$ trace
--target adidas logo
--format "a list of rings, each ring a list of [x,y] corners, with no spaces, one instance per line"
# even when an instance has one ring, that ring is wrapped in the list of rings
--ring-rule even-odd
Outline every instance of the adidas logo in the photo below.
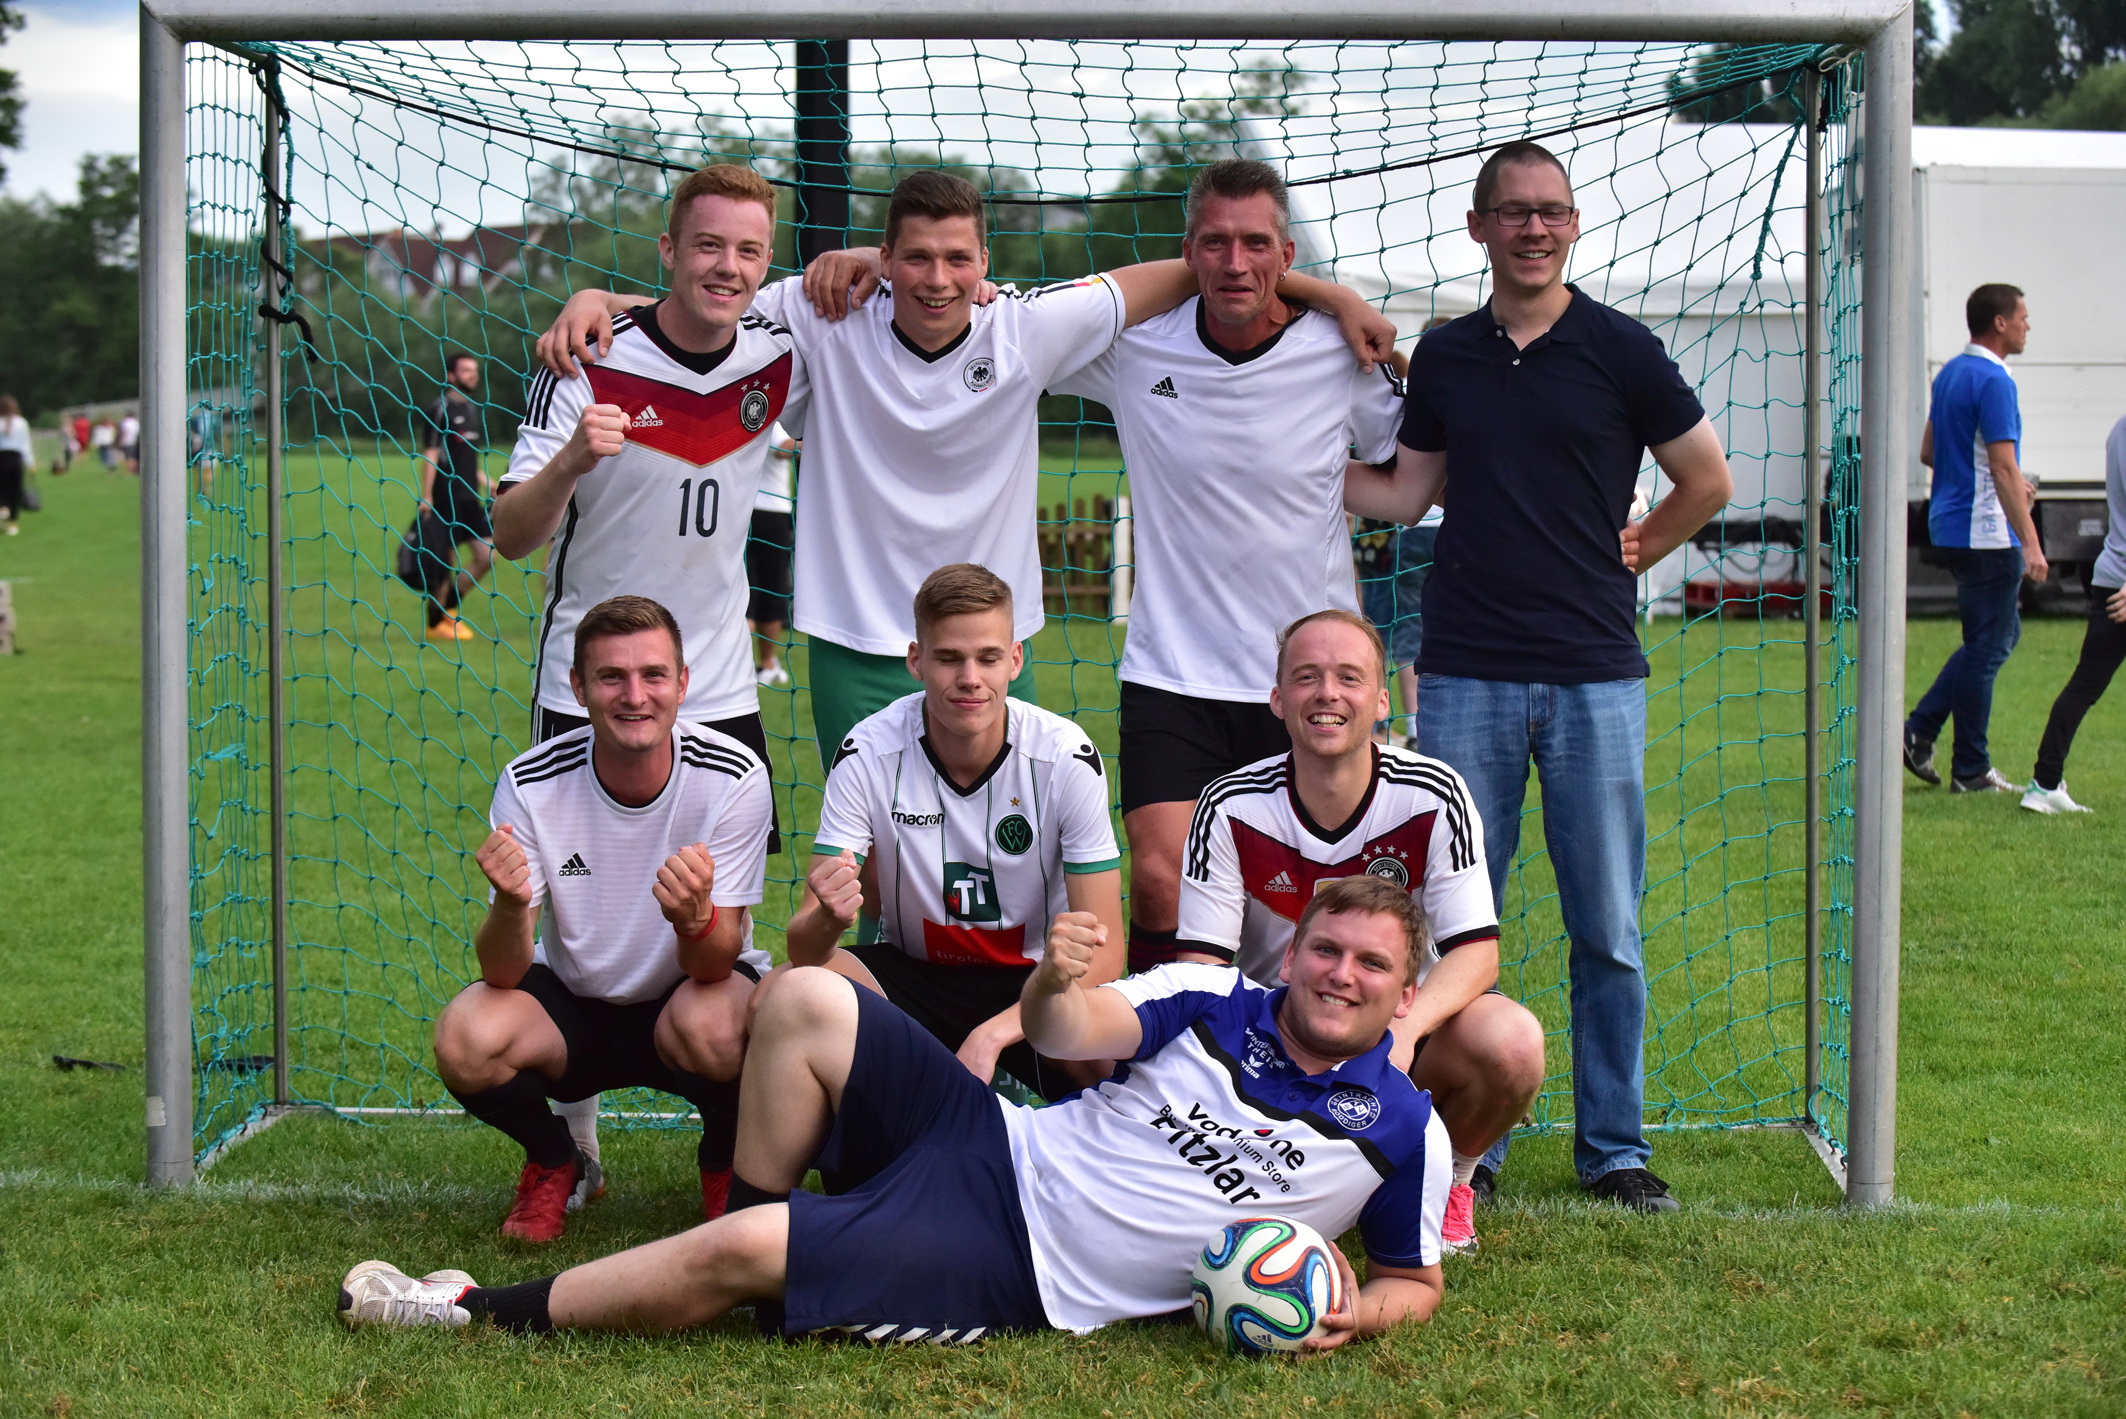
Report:
[[[1153,395],[1178,400],[1178,394],[1170,377],[1164,377],[1149,390]]]
[[[1296,893],[1298,889],[1290,877],[1288,872],[1282,870],[1265,884],[1263,890],[1267,892],[1282,893]],[[564,868],[564,873],[568,870]]]
[[[558,876],[588,876],[592,874],[579,853],[570,856],[567,860],[558,870]],[[1287,890],[1291,890],[1288,885]]]
[[[641,412],[631,418],[631,427],[642,428],[661,427],[664,421],[657,414],[653,406],[645,406]]]

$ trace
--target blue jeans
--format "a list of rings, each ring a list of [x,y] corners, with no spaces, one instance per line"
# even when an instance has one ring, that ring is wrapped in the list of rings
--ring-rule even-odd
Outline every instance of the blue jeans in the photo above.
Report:
[[[1463,777],[1480,814],[1495,904],[1502,905],[1507,874],[1516,857],[1529,762],[1536,763],[1547,839],[1569,941],[1570,1014],[1575,1120],[1575,1166],[1584,1184],[1620,1167],[1644,1167],[1651,1154],[1643,1130],[1643,1043],[1647,998],[1638,915],[1644,880],[1645,838],[1643,783],[1645,692],[1641,679],[1562,685],[1493,681],[1429,674],[1420,676],[1418,739],[1421,752],[1446,762]],[[1485,1160],[1496,1170],[1506,1154],[1503,1140]]]
[[[1956,581],[1963,638],[1907,720],[1906,727],[1916,738],[1932,742],[1952,716],[1955,721],[1951,773],[1967,780],[1984,774],[1991,766],[1988,745],[1988,730],[1995,679],[2020,637],[2019,595],[2024,559],[2019,549],[1940,548]]]

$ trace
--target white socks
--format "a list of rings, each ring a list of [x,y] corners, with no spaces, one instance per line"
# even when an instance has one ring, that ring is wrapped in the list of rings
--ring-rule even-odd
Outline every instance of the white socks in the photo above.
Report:
[[[575,1103],[551,1102],[550,1107],[554,1113],[565,1119],[578,1148],[585,1156],[594,1161],[599,1160],[597,1117],[601,1095],[595,1094]]]
[[[1451,1154],[1453,1169],[1453,1186],[1470,1186],[1475,1168],[1481,1163],[1482,1155],[1469,1156],[1453,1150]]]

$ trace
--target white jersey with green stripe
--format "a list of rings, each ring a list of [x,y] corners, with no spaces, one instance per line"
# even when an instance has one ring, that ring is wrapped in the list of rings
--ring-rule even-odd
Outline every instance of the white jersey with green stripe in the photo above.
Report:
[[[1007,702],[1006,742],[996,758],[971,786],[961,788],[941,767],[927,737],[923,693],[903,697],[858,723],[836,751],[829,768],[814,853],[849,851],[874,862],[882,912],[881,937],[915,958],[946,964],[1020,966],[1040,960],[1052,917],[1068,909],[1065,876],[1119,868],[1103,763],[1087,735],[1066,717],[1014,700]]]

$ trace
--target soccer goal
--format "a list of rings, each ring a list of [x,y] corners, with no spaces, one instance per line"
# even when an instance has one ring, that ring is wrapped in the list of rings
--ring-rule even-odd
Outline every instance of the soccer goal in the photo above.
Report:
[[[1641,585],[1648,682],[1647,1105],[1650,1128],[1803,1128],[1858,1204],[1886,1201],[1892,1181],[1905,469],[1914,451],[1904,344],[1914,300],[1899,216],[1909,200],[1910,18],[1901,0],[1367,3],[1306,15],[1260,0],[1203,8],[1009,0],[900,9],[643,1],[593,11],[540,0],[359,0],[310,15],[252,0],[149,0],[143,20],[144,601],[150,1180],[171,1183],[292,1107],[394,1116],[449,1104],[428,1054],[434,1015],[475,971],[469,939],[486,894],[472,861],[498,769],[529,744],[540,559],[500,564],[461,606],[476,640],[438,645],[396,565],[418,494],[419,420],[453,351],[478,357],[489,476],[502,470],[532,374],[530,345],[573,288],[655,289],[664,197],[677,175],[714,160],[749,162],[785,191],[776,265],[879,236],[886,191],[908,169],[946,165],[988,194],[995,278],[1032,284],[1179,253],[1181,193],[1194,166],[1236,153],[1276,162],[1292,181],[1300,264],[1364,291],[1405,337],[1485,300],[1483,253],[1462,231],[1469,184],[1486,149],[1534,137],[1565,159],[1585,215],[1571,279],[1653,327],[1698,389],[1732,454],[1734,504]],[[1041,514],[1048,627],[1033,645],[1041,697],[1113,751],[1129,574],[1129,485],[1105,410],[1058,398],[1043,403]],[[1532,799],[1506,906],[1502,982],[1555,1033],[1536,1130],[1571,1127],[1564,932]],[[774,949],[800,881],[821,792],[802,637],[784,653],[793,681],[761,690],[786,854],[772,860],[759,937]],[[650,1096],[607,1098],[619,1117],[654,1127],[676,1104]],[[724,527],[744,536],[749,508],[720,508]]]

